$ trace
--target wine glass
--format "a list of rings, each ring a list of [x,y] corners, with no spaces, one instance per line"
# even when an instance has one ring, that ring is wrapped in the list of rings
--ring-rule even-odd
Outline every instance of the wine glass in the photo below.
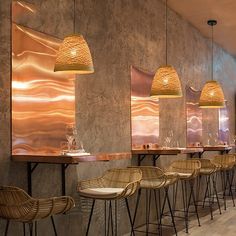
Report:
[[[72,150],[73,140],[74,140],[73,125],[67,125],[66,128],[66,138],[68,142],[68,151],[70,152]]]
[[[219,135],[217,131],[215,134],[215,136],[214,140],[216,147],[219,143]]]
[[[173,140],[174,134],[173,130],[170,130],[168,133],[169,140],[168,138],[169,142],[169,147],[172,147],[173,145]],[[172,144],[171,145],[171,143],[172,143]]]
[[[170,147],[170,143],[171,139],[168,135],[165,139],[166,148],[169,148]]]
[[[211,133],[208,133],[208,137],[207,144],[209,147],[211,145],[212,135]]]
[[[85,152],[84,145],[83,147],[83,143],[84,142],[80,141],[80,148],[81,152]]]

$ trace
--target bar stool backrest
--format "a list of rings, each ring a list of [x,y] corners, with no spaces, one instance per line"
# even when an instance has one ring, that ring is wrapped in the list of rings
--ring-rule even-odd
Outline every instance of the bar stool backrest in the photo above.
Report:
[[[18,219],[28,214],[30,205],[31,206],[33,206],[33,201],[31,201],[32,198],[23,190],[19,188],[10,186],[1,186],[0,189],[0,217],[7,219],[9,218]]]
[[[232,168],[236,163],[236,158],[234,154],[224,154],[226,155],[222,155],[214,156],[212,160],[213,163],[221,167],[222,168]]]
[[[174,172],[181,173],[191,174],[191,177],[196,177],[199,173],[201,166],[201,162],[198,160],[178,160],[173,162],[172,162],[169,168],[169,170]]]
[[[124,188],[128,185],[127,184],[135,182],[140,182],[142,177],[142,173],[139,169],[135,168],[127,168],[123,169],[113,169],[106,171],[102,177],[102,179],[103,187],[120,188]]]
[[[26,192],[21,189],[17,187],[7,186],[0,186],[0,206],[3,205],[11,206],[12,205],[19,205],[28,200],[32,198],[26,193]]]
[[[166,175],[165,175],[163,170],[157,167],[149,166],[132,166],[128,168],[139,168],[142,172],[142,174],[141,187],[143,182],[143,184],[147,183],[147,181],[149,186],[153,186],[153,188],[159,188],[165,185],[166,179],[167,179]]]
[[[193,159],[191,160],[196,160],[200,161],[201,165],[201,169],[212,169],[213,171],[216,170],[217,167],[216,166],[213,162],[210,161],[212,160],[202,158],[200,159]]]

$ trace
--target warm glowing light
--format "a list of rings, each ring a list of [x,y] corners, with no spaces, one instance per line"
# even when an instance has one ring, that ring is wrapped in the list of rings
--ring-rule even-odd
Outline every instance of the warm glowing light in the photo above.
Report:
[[[182,97],[182,90],[180,80],[176,71],[172,66],[166,65],[168,66],[161,66],[157,71],[154,77],[152,84],[151,91],[151,96],[153,97],[166,98],[173,98]]]
[[[224,95],[223,91],[220,85],[217,81],[211,80],[212,81],[207,81],[202,90],[200,98],[199,105],[202,108],[221,108],[225,106],[225,102]]]
[[[73,72],[79,74],[89,74],[94,72],[93,62],[92,59],[91,55],[90,50],[85,40],[82,35],[78,35],[74,34],[65,38],[60,46],[57,56],[55,64],[54,71],[60,71]]]
[[[12,89],[20,89],[18,90],[23,89],[27,89],[28,87],[28,83],[16,81],[12,81]]]

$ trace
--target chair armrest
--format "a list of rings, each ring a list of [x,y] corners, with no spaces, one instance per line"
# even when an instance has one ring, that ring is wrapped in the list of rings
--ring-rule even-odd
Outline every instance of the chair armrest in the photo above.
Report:
[[[140,183],[140,182],[142,180],[138,181],[131,182],[125,186],[124,190],[123,191],[119,197],[125,197],[125,198],[130,196],[134,194],[139,187]]]

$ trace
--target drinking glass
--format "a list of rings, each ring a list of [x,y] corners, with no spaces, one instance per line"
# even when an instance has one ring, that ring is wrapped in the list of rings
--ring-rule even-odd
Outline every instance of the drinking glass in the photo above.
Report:
[[[208,137],[207,144],[209,147],[211,145],[212,135],[211,133],[208,133]]]
[[[74,127],[73,125],[67,125],[66,128],[66,138],[68,142],[68,151],[70,152],[72,149],[74,138],[75,138],[74,135],[73,130],[74,130],[73,126]]]
[[[219,144],[219,137],[218,133],[219,132],[215,133],[214,142],[216,146]]]

